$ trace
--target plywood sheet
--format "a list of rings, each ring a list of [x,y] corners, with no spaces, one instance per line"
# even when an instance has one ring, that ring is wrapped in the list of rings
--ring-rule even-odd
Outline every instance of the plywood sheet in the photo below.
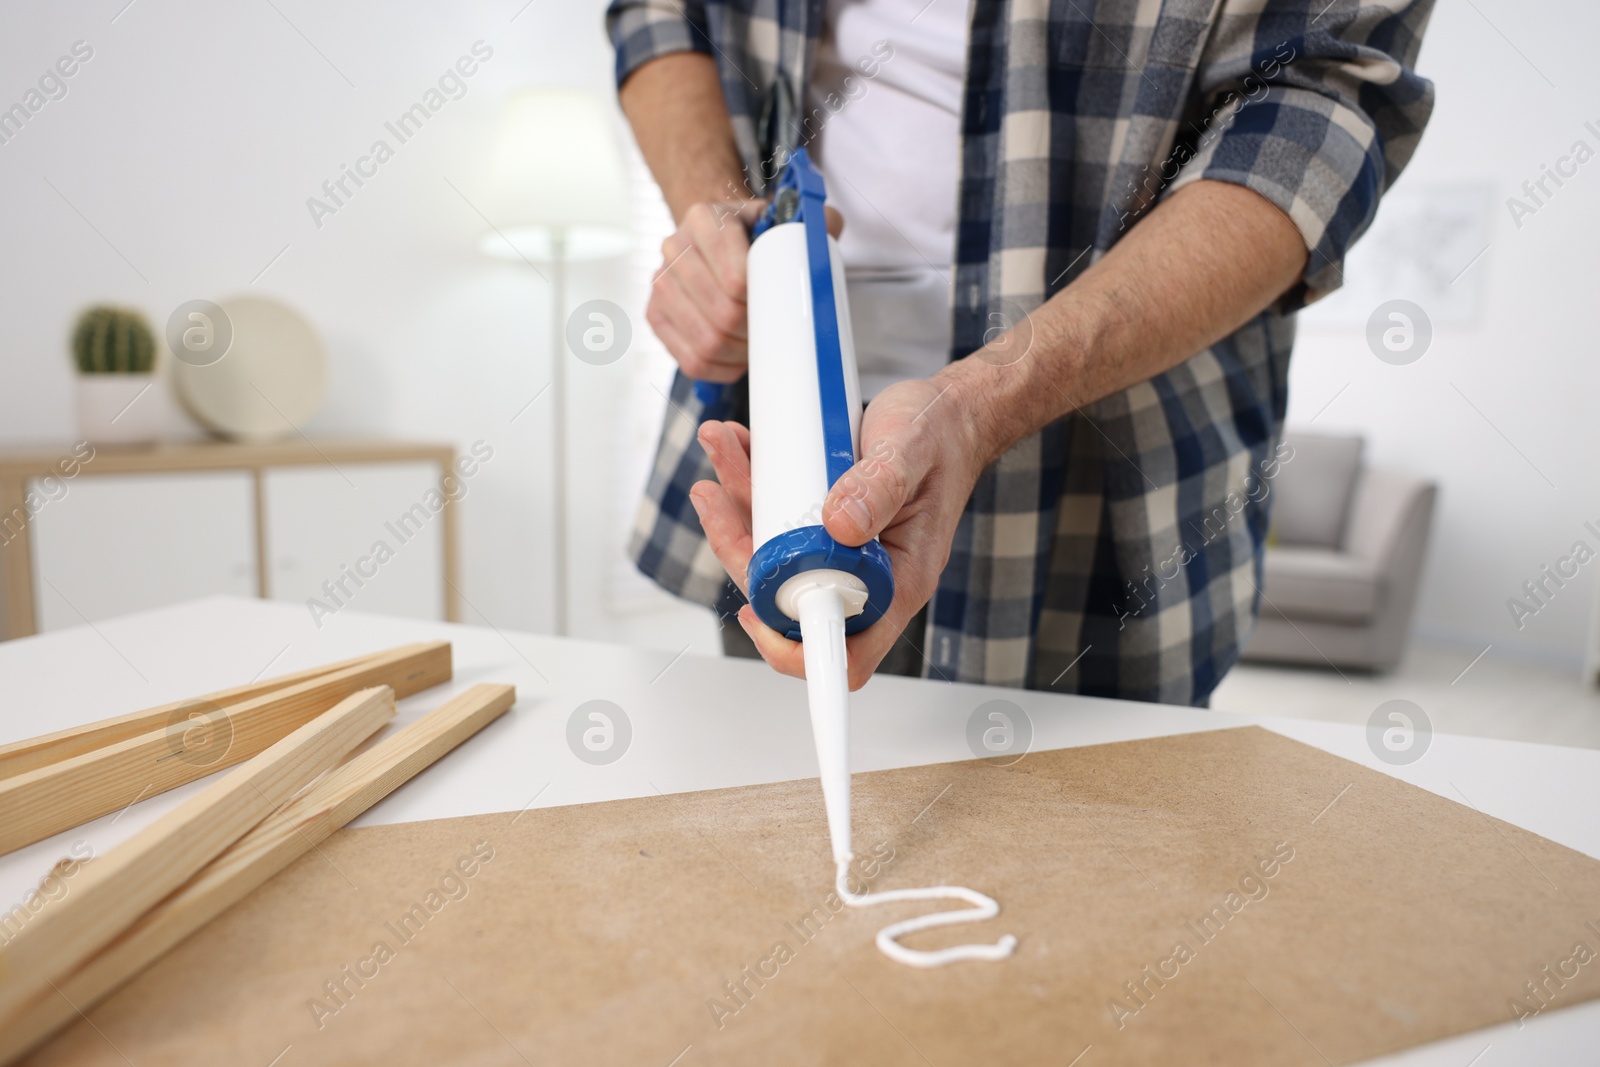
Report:
[[[256,1064],[783,1063],[1340,1064],[1600,996],[1600,863],[1466,807],[1263,730],[1249,728],[1034,754],[1007,768],[974,762],[857,775],[857,851],[880,856],[875,887],[966,884],[997,896],[1005,910],[994,923],[920,934],[920,948],[1012,932],[1021,940],[1014,960],[917,972],[886,961],[871,944],[877,929],[919,905],[835,911],[819,788],[810,781],[341,832],[187,942],[36,1055],[30,1063]]]

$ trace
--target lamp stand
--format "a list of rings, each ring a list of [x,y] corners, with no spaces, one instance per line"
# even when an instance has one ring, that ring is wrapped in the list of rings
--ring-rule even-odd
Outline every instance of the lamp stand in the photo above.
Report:
[[[551,385],[554,412],[552,422],[555,514],[553,548],[555,571],[553,589],[555,633],[561,637],[569,634],[569,588],[568,525],[570,518],[567,461],[565,363],[565,277],[567,253],[567,235],[564,228],[556,227],[551,230],[552,288],[552,342]]]

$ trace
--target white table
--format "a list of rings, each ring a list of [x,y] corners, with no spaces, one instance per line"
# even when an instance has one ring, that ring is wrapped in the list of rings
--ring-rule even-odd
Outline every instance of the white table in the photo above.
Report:
[[[0,744],[404,642],[444,638],[454,642],[454,682],[402,701],[396,723],[406,723],[477,681],[513,682],[520,696],[513,711],[357,820],[357,826],[440,818],[797,779],[816,775],[803,683],[778,676],[763,664],[659,652],[471,626],[339,613],[317,627],[304,607],[242,599],[212,598],[0,645]],[[852,699],[852,763],[857,771],[969,759],[966,722],[977,705],[1000,696],[1017,703],[1033,721],[1036,749],[1072,747],[1254,723],[1475,807],[1594,857],[1600,854],[1600,752],[1436,734],[1424,758],[1406,768],[1389,767],[1372,756],[1361,727],[881,677]],[[1600,1001],[1542,1014],[1520,1030],[1508,1024],[1370,1062],[1388,1067],[1496,1067],[1509,1064],[1593,1064],[1600,1035]],[[99,855],[206,784],[199,781],[0,858],[0,903],[10,908],[73,843],[83,839]],[[597,698],[617,703],[630,719],[633,736],[625,756],[598,767],[575,759],[566,742],[567,718],[578,705]]]

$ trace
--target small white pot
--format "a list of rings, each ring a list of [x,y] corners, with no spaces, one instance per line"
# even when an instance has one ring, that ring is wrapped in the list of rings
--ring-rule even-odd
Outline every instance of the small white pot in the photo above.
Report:
[[[162,430],[163,410],[156,393],[156,377],[152,374],[103,373],[77,375],[77,408],[79,433],[83,440],[96,444],[143,444],[157,441]]]

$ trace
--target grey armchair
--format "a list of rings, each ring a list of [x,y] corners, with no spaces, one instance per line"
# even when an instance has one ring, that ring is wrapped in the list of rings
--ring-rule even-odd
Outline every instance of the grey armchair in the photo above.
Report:
[[[1293,450],[1273,480],[1273,533],[1265,556],[1260,619],[1244,651],[1244,660],[1386,670],[1395,666],[1403,654],[1414,609],[1437,488],[1432,482],[1394,470],[1363,466],[1360,436],[1285,433]]]

